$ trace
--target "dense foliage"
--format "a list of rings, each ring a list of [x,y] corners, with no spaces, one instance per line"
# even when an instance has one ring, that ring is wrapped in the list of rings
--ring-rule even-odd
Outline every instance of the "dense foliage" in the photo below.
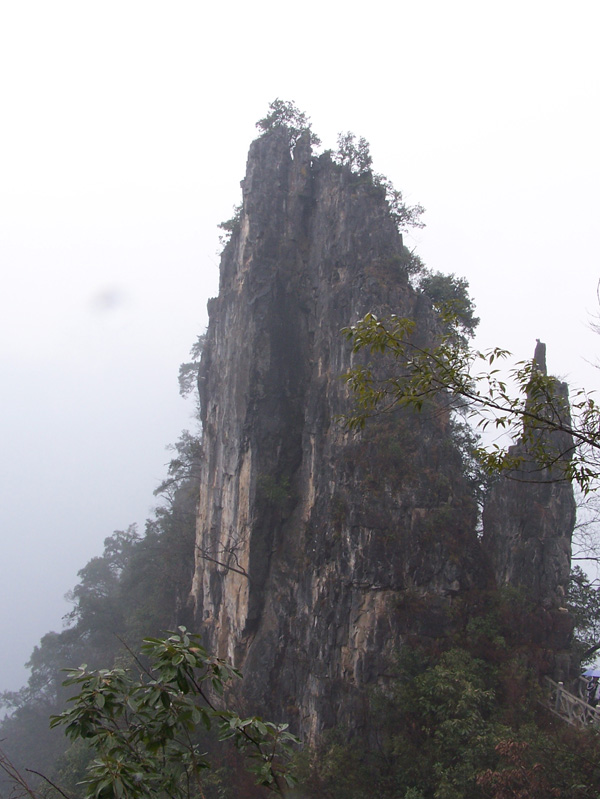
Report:
[[[201,724],[209,731],[217,725],[219,741],[231,740],[249,758],[249,768],[257,777],[260,784],[280,791],[284,784],[293,784],[285,769],[285,758],[291,754],[289,744],[297,740],[287,730],[287,724],[276,725],[256,717],[242,718],[220,700],[228,684],[242,676],[226,662],[208,654],[197,637],[182,627],[167,638],[146,638],[132,667],[90,671],[86,666],[69,669],[65,686],[75,686],[78,692],[63,712],[51,718],[51,727],[64,726],[69,739],[86,742],[95,755],[82,782],[85,797],[107,799],[144,799],[159,796],[184,799],[203,794],[202,779],[204,771],[212,767],[204,751],[205,742],[196,734]]]
[[[430,298],[433,306],[439,313],[444,314],[449,310],[453,313],[452,327],[446,329],[448,333],[457,333],[462,336],[472,337],[480,320],[474,313],[474,306],[468,291],[469,285],[466,279],[424,269],[418,283],[419,289]]]
[[[428,645],[415,641],[401,648],[384,682],[370,692],[367,726],[357,734],[356,730],[333,730],[326,734],[317,750],[304,754],[301,766],[306,795],[326,799],[465,799],[531,799],[553,797],[584,799],[596,797],[600,788],[600,738],[595,730],[578,730],[553,717],[539,701],[542,696],[533,665],[534,654],[516,628],[526,612],[520,596],[509,593],[483,596],[479,608],[463,608],[465,614],[451,639]]]

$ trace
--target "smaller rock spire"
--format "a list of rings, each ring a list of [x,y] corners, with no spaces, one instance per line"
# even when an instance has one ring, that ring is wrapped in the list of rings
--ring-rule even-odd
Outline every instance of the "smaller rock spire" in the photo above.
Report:
[[[540,372],[545,375],[547,374],[546,359],[546,344],[540,341],[540,339],[536,339],[536,345],[534,355],[534,361],[537,367]]]

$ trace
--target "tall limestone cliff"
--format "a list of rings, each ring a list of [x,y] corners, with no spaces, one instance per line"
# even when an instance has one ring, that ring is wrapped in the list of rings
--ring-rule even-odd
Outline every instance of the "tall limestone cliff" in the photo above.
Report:
[[[384,190],[325,156],[314,157],[306,134],[291,148],[288,130],[276,127],[256,140],[250,147],[240,220],[222,256],[219,296],[209,302],[210,318],[200,377],[204,451],[199,502],[193,599],[197,623],[217,653],[231,659],[245,674],[243,689],[248,708],[283,717],[305,736],[314,737],[324,727],[360,719],[361,688],[380,679],[394,650],[411,636],[434,639],[447,633],[450,605],[466,593],[493,588],[498,572],[476,535],[476,504],[451,435],[452,423],[446,410],[418,414],[396,413],[372,421],[361,435],[348,433],[338,419],[352,407],[341,375],[354,361],[340,330],[370,311],[382,316],[392,312],[415,319],[418,338],[426,344],[435,333],[436,319],[427,300],[409,285],[404,266],[408,255],[387,206]],[[569,521],[557,520],[562,538],[570,536]],[[497,525],[494,542],[514,535]],[[488,549],[507,559],[502,544],[492,543]],[[543,584],[550,597],[557,586]]]

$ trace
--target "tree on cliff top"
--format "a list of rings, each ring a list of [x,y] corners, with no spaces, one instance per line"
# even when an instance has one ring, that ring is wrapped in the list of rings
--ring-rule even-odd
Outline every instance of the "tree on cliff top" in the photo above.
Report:
[[[368,176],[372,183],[384,189],[390,212],[400,231],[405,231],[412,227],[423,228],[425,225],[421,218],[425,209],[419,204],[411,206],[407,205],[400,190],[396,189],[390,180],[385,175],[372,172],[372,160],[369,143],[364,137],[357,138],[355,134],[350,131],[338,134],[336,151],[328,151],[335,163],[349,168],[354,174]],[[290,137],[290,146],[293,147],[304,133],[308,133],[312,146],[319,146],[321,142],[318,136],[312,131],[309,117],[298,109],[295,103],[277,98],[269,104],[269,113],[256,123],[256,127],[264,133],[279,128],[287,130]],[[236,213],[234,218],[220,225],[226,232],[230,232],[232,224],[236,222]]]
[[[391,180],[381,173],[373,173],[372,168],[372,159],[369,142],[363,137],[357,138],[353,132],[349,132],[337,134],[337,149],[331,153],[333,161],[339,165],[349,168],[351,172],[359,176],[367,176],[375,185],[384,189],[390,213],[400,232],[404,232],[411,228],[422,228],[426,225],[421,218],[425,210],[422,205],[418,204],[411,206],[407,205],[401,191],[395,188]]]
[[[333,155],[333,160],[337,163],[343,166],[347,166],[353,172],[360,175],[371,172],[372,161],[372,157],[370,153],[370,145],[364,137],[360,137],[357,143],[355,134],[349,131],[346,133],[339,133],[337,139],[337,149]]]
[[[469,286],[468,281],[453,274],[449,275],[423,268],[418,283],[419,290],[428,296],[435,310],[445,313],[449,308],[454,314],[450,324],[446,327],[446,333],[472,338],[479,323],[479,318],[474,316],[474,306],[468,292]]]
[[[318,146],[322,143],[319,138],[311,129],[310,119],[305,113],[300,111],[294,103],[290,101],[285,101],[277,98],[269,104],[269,113],[263,118],[256,123],[256,127],[263,132],[267,132],[276,128],[284,128],[289,132],[291,145],[294,146],[303,133],[309,132],[311,145]]]

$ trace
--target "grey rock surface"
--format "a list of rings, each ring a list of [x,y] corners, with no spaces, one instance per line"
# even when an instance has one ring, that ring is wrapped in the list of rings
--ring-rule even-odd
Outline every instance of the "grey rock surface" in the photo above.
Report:
[[[338,419],[351,408],[347,388],[339,376],[354,363],[350,348],[339,331],[371,311],[382,317],[391,312],[417,320],[417,335],[424,344],[435,335],[436,319],[426,299],[410,287],[404,266],[408,253],[389,213],[382,188],[323,157],[314,158],[306,136],[291,150],[285,129],[275,129],[252,143],[249,153],[240,224],[223,252],[219,296],[209,302],[210,318],[200,377],[204,456],[199,499],[195,574],[192,593],[196,621],[209,645],[244,671],[242,694],[248,710],[287,719],[300,734],[313,739],[321,729],[342,722],[360,724],[364,687],[384,679],[390,656],[408,637],[439,638],[449,631],[451,603],[465,592],[490,590],[498,582],[521,580],[522,562],[535,557],[541,565],[536,591],[555,607],[557,586],[563,586],[570,536],[567,494],[540,487],[534,499],[497,492],[487,516],[492,526],[484,549],[476,533],[477,508],[449,435],[450,419],[446,408],[423,414],[395,413],[373,420],[361,434],[348,433]],[[525,524],[529,543],[520,545]],[[501,525],[494,516],[513,520]],[[520,507],[532,521],[522,521]]]

